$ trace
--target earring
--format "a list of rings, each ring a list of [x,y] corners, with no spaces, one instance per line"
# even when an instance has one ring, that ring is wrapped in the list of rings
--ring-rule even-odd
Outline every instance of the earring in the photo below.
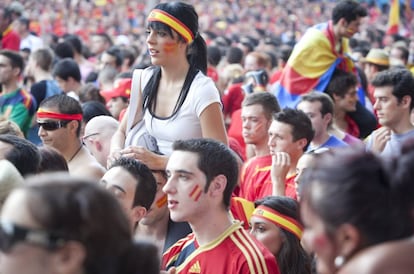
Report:
[[[338,268],[342,267],[345,262],[345,257],[343,256],[337,256],[334,261],[334,264],[336,268]]]

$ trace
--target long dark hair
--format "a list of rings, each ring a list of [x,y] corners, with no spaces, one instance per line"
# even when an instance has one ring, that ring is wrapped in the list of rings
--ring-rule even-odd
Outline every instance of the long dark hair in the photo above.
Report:
[[[207,70],[207,47],[205,42],[198,31],[198,16],[193,6],[182,2],[170,2],[166,3],[159,3],[154,9],[162,10],[178,19],[192,32],[194,39],[188,46],[187,51],[187,57],[190,67],[188,72],[178,99],[171,116],[169,117],[158,117],[161,118],[171,118],[175,116],[183,104],[186,98],[193,80],[196,75],[200,71],[206,74]],[[143,108],[146,109],[148,108],[152,116],[156,117],[155,112],[156,112],[158,88],[161,77],[161,71],[160,67],[154,67],[152,76],[143,90],[144,98]],[[164,23],[156,21],[151,21],[148,25],[149,28],[156,30],[162,30],[167,32],[171,37],[173,36],[172,29]],[[178,34],[181,41],[185,42],[185,38]]]
[[[285,240],[282,245],[280,250],[277,255],[275,254],[278,265],[281,273],[288,274],[311,274],[311,259],[302,246],[299,238],[291,232],[281,227],[280,230],[283,235]],[[300,222],[299,211],[299,204],[293,199],[288,197],[278,196],[269,196],[255,202],[255,207],[262,205],[270,208],[299,222]]]

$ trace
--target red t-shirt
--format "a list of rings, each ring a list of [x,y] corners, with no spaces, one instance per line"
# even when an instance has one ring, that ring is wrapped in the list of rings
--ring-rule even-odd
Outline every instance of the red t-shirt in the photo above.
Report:
[[[242,88],[243,83],[238,83],[231,85],[224,93],[222,99],[223,107],[223,111],[225,115],[229,115],[230,116],[237,110],[241,108],[241,105],[244,98],[244,92]]]
[[[1,44],[1,49],[7,49],[17,51],[21,50],[20,49],[20,38],[18,34],[14,31],[12,29],[10,25],[3,33],[2,35]]]
[[[162,269],[168,269],[171,267],[176,267],[176,273],[235,273],[244,274],[269,273],[280,274],[278,266],[275,258],[271,252],[255,239],[246,232],[239,223],[235,223],[213,241],[203,246],[199,246],[193,233],[180,240],[164,253],[162,260]]]
[[[240,189],[239,196],[253,202],[264,197],[272,195],[272,191],[273,187],[271,179],[271,175],[272,155],[265,155],[267,156],[257,157],[252,158],[247,162],[246,162],[242,169],[240,181]],[[297,199],[295,184],[294,179],[296,175],[293,175],[286,178],[285,185],[285,196]]]
[[[241,113],[241,109],[239,109],[235,111],[231,117],[231,122],[229,127],[227,131],[228,136],[231,137],[237,141],[240,146],[241,152],[244,159],[246,158],[246,145],[244,141],[244,139],[242,135],[242,126]]]

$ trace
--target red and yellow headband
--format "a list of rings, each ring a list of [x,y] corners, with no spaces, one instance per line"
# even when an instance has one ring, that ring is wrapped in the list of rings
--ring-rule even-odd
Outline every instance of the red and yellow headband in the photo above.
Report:
[[[298,237],[300,240],[303,232],[303,227],[294,219],[290,217],[284,215],[268,207],[261,205],[254,210],[253,215],[254,216],[261,218],[263,218],[288,231],[292,233]]]
[[[189,44],[194,40],[194,36],[189,28],[179,20],[173,16],[169,14],[164,11],[157,9],[153,9],[149,15],[147,20],[150,22],[154,22],[155,21],[163,23],[169,26],[170,27],[182,36],[184,37],[185,41]]]
[[[37,117],[40,118],[45,118],[63,120],[69,120],[67,121],[76,120],[82,120],[82,114],[65,114],[54,112],[46,111],[43,109],[39,108],[37,112]]]

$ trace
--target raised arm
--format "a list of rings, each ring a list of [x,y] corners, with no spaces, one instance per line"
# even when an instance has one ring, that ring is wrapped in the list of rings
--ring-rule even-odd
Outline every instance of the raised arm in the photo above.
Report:
[[[200,116],[200,121],[202,132],[202,136],[205,138],[211,138],[223,142],[224,144],[228,144],[227,136],[225,128],[223,115],[221,109],[220,103],[212,103],[204,109]]]

